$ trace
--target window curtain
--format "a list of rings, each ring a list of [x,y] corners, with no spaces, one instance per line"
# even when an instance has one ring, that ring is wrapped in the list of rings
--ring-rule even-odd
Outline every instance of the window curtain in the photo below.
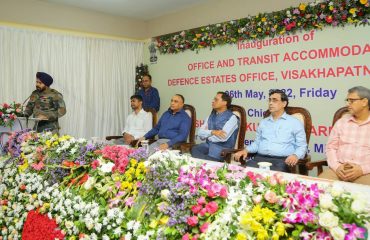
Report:
[[[4,26],[0,26],[0,103],[16,101],[21,103],[30,96],[31,92],[35,89],[35,75],[37,71],[47,72],[53,77],[54,83],[50,86],[63,94],[67,109],[67,114],[59,119],[61,127],[60,134],[68,134],[78,137],[90,138],[94,136],[102,138],[107,135],[116,135],[122,131],[126,117],[131,111],[129,97],[134,94],[135,84],[135,67],[143,62],[143,43],[120,40],[114,40],[86,37],[74,36],[66,34],[48,32],[26,29],[21,29]]]

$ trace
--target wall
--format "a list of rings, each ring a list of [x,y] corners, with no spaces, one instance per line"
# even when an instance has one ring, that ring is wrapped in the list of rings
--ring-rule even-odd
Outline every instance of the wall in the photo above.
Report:
[[[243,18],[249,15],[255,15],[261,12],[270,12],[280,10],[292,6],[297,6],[302,2],[313,2],[306,0],[257,0],[219,0],[217,1],[211,1],[183,10],[183,11],[171,14],[154,19],[148,22],[148,32],[151,37],[199,27],[220,22]]]
[[[45,27],[50,28],[76,31],[81,32],[94,33],[134,39],[143,39],[147,38],[147,23],[143,21],[100,13],[92,11],[40,1],[32,0],[0,0],[0,22],[6,22]]]

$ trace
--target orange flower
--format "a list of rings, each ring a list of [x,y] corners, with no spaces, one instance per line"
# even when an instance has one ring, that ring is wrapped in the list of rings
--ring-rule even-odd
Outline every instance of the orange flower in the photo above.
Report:
[[[304,11],[305,11],[307,5],[302,3],[299,5],[299,10]]]
[[[360,3],[364,5],[368,3],[368,0],[360,0]]]

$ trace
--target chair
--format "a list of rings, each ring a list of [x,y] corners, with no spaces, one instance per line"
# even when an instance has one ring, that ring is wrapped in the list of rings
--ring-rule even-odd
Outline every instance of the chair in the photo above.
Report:
[[[157,111],[156,113],[155,109],[151,108],[144,108],[144,109],[146,112],[150,112],[152,115],[152,127],[154,127],[157,123]],[[118,135],[120,136],[106,136],[106,140],[112,140],[119,139],[123,138],[123,135]],[[135,139],[130,145],[134,147],[134,145],[135,147],[137,142]]]
[[[187,114],[188,114],[191,119],[191,126],[187,142],[182,143],[178,143],[172,146],[172,149],[176,150],[180,150],[182,153],[189,152],[191,148],[195,143],[195,139],[196,121],[196,112],[195,108],[191,105],[187,104],[184,104],[183,108]]]
[[[309,144],[310,136],[311,136],[312,122],[311,116],[309,112],[309,111],[304,108],[298,107],[292,107],[288,106],[285,110],[287,114],[291,115],[299,120],[303,122],[306,136],[307,145]],[[306,155],[303,159],[299,159],[297,164],[294,166],[289,166],[290,173],[292,173],[296,174],[297,172],[302,175],[308,175],[308,171],[306,167],[306,162],[310,162],[311,156],[306,154]],[[269,117],[271,113],[268,109],[267,111],[264,112],[264,118]],[[254,153],[249,153],[247,158],[251,158],[256,154]],[[236,150],[235,152],[239,151],[244,149],[244,145],[242,148]],[[240,161],[242,164],[246,162],[242,158]]]
[[[306,168],[309,170],[313,170],[316,166],[317,168],[317,175],[320,175],[323,171],[323,166],[328,166],[327,160],[323,160],[312,162],[310,162],[306,163]],[[348,108],[346,107],[342,107],[335,112],[332,123],[333,126],[340,118],[347,114],[349,114]]]
[[[244,148],[245,135],[246,131],[246,112],[244,108],[238,105],[232,105],[231,104],[230,109],[239,119],[239,125],[237,139],[235,145],[233,149],[225,149],[221,152],[221,156],[225,159],[226,162],[230,163],[231,161],[232,154]]]

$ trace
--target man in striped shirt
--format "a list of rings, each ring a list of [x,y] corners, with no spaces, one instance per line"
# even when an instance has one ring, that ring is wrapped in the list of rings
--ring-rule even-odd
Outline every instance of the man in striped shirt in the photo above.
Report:
[[[324,178],[351,182],[370,185],[370,112],[369,108],[370,100],[370,89],[360,86],[348,89],[348,94],[346,100],[350,115],[345,115],[335,123],[328,140],[326,147],[326,153],[329,169],[325,170],[319,177]]]

